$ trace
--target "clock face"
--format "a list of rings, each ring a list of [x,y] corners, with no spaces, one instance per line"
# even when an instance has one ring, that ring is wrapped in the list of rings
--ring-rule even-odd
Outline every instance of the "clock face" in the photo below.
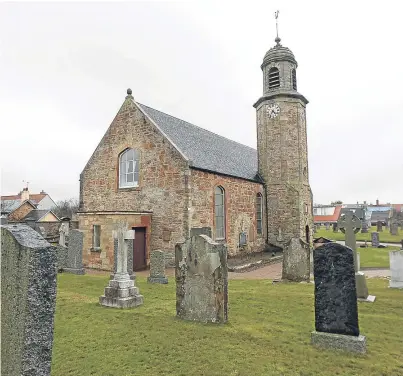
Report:
[[[278,115],[280,112],[280,108],[278,104],[276,103],[268,105],[267,110],[268,117],[271,119],[273,119],[278,116]]]

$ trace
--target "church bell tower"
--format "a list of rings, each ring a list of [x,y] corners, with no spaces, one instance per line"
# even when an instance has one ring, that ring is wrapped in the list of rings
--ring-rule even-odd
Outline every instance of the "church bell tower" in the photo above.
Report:
[[[258,168],[259,174],[265,183],[267,232],[267,243],[282,247],[292,238],[298,238],[310,244],[313,224],[312,194],[309,183],[306,117],[306,106],[309,102],[302,94],[297,91],[297,76],[296,72],[298,65],[293,53],[289,48],[282,46],[278,33],[274,45],[265,55],[261,67],[263,74],[263,94],[254,105],[257,112],[257,134]]]

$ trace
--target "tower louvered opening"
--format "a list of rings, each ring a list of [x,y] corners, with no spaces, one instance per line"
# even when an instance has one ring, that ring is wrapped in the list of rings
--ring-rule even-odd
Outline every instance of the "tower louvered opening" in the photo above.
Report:
[[[297,85],[296,74],[296,70],[294,69],[292,69],[292,84],[293,90],[297,90]]]
[[[278,68],[272,67],[269,71],[269,89],[272,89],[280,87],[280,77]]]

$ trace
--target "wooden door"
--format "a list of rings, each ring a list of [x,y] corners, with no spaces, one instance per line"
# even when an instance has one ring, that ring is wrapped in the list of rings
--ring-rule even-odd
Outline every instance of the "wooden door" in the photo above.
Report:
[[[135,231],[135,238],[133,244],[133,270],[135,271],[142,270],[146,268],[146,227],[137,227],[132,229],[136,230]]]

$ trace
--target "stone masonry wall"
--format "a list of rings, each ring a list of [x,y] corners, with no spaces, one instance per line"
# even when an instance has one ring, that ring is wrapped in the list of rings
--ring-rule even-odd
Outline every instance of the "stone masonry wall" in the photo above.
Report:
[[[216,186],[222,186],[225,191],[226,217],[226,241],[228,249],[228,254],[232,256],[240,252],[239,243],[239,236],[240,232],[246,232],[248,236],[247,244],[243,250],[247,252],[259,251],[265,246],[265,229],[264,214],[263,215],[263,234],[258,235],[256,228],[256,197],[258,193],[263,193],[263,185],[237,178],[218,175],[198,170],[192,169],[190,177],[191,184],[190,201],[191,206],[190,215],[190,228],[197,227],[211,227],[213,239],[215,239],[214,212],[214,190]],[[265,211],[265,206],[263,203],[263,214]]]
[[[259,172],[267,184],[268,220],[268,241],[273,244],[282,246],[293,237],[299,237],[306,240],[305,227],[309,225],[310,241],[312,237],[313,218],[312,211],[312,199],[309,184],[308,158],[305,105],[301,100],[284,96],[280,96],[274,99],[263,102],[257,109],[257,135]],[[267,105],[277,103],[280,108],[280,113],[275,119],[269,119],[267,115]],[[279,229],[281,229],[281,237],[279,237]]]
[[[84,260],[87,265],[105,265],[109,270],[113,255],[112,233],[111,242],[105,250],[106,254],[101,254],[105,261],[100,261],[101,255],[88,255],[88,246],[92,239],[90,235],[94,221],[114,221],[110,218],[98,217],[90,218],[88,212],[131,211],[139,213],[152,212],[152,227],[149,248],[173,251],[176,243],[184,240],[189,230],[187,226],[188,204],[188,166],[186,161],[176,149],[163,137],[155,126],[144,115],[131,98],[127,97],[121,108],[92,156],[80,177],[80,200],[81,204],[80,229],[86,233],[85,238]],[[119,154],[128,147],[137,149],[140,153],[139,168],[139,187],[126,189],[118,189],[118,170]]]
[[[112,232],[118,223],[124,221],[128,223],[128,229],[135,227],[146,227],[146,251],[147,265],[149,262],[151,236],[151,215],[121,214],[106,213],[104,214],[80,214],[79,219],[79,228],[84,232],[83,249],[83,263],[84,267],[113,271],[114,255],[114,241]],[[101,225],[100,238],[100,251],[95,251],[92,249],[93,229],[93,225]]]

